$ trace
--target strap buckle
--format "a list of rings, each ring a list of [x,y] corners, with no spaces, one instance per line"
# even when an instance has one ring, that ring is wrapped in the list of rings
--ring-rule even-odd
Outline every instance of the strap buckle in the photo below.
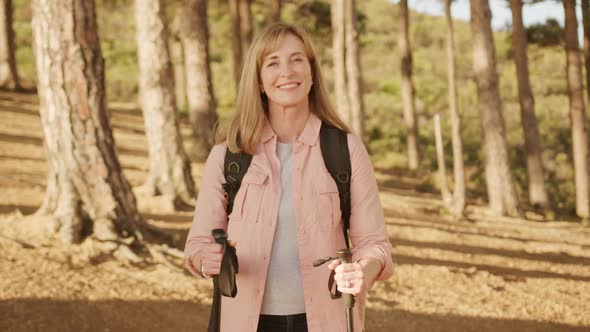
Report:
[[[344,170],[339,170],[336,176],[339,182],[344,184],[349,182],[350,180],[350,173]]]

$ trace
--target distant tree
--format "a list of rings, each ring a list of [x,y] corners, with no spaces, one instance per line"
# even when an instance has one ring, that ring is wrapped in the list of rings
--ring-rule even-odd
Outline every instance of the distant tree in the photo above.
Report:
[[[147,193],[156,195],[161,194],[165,195],[176,208],[182,207],[193,204],[195,192],[193,180],[191,174],[190,162],[184,150],[179,124],[178,114],[176,109],[173,73],[167,42],[168,38],[168,31],[164,0],[135,0],[135,13],[137,48],[139,71],[139,100],[143,112],[149,152],[149,175],[144,187]]]
[[[345,47],[345,23],[344,0],[332,0],[331,8],[332,42],[333,69],[334,73],[334,86],[337,109],[341,117],[349,123],[351,119],[350,110],[350,105],[348,97],[346,74]]]
[[[420,161],[420,155],[418,141],[418,129],[417,120],[415,112],[414,95],[414,88],[412,80],[412,56],[409,38],[409,14],[407,0],[400,0],[399,4],[400,12],[400,26],[399,45],[401,56],[402,90],[403,111],[407,132],[407,144],[409,168],[413,170],[418,168]]]
[[[436,113],[433,118],[434,126],[435,139],[436,157],[438,167],[440,183],[441,191],[444,204],[448,207],[452,207],[452,199],[451,194],[448,187],[446,176],[446,167],[445,162],[442,135],[441,124],[440,117],[441,119],[440,113]]]
[[[358,30],[356,17],[357,15],[355,0],[345,0],[345,26],[346,40],[345,44],[346,50],[346,63],[347,75],[348,93],[350,105],[350,117],[352,128],[359,137],[364,138],[364,114],[363,87],[358,40]]]
[[[253,26],[252,19],[251,6],[252,0],[239,0],[240,31],[241,38],[242,56],[245,56],[252,42],[253,38]]]
[[[181,34],[182,16],[184,16],[185,10],[184,6],[178,6],[172,23],[170,26],[170,37],[169,46],[171,58],[173,64],[174,70],[175,92],[177,108],[180,110],[185,109],[187,104],[185,71],[184,60],[185,56],[183,47]]]
[[[37,214],[52,215],[53,229],[59,232],[62,240],[69,243],[78,242],[85,236],[92,234],[99,239],[133,238],[143,221],[136,207],[135,197],[128,182],[124,176],[116,152],[106,104],[104,76],[104,63],[97,31],[94,0],[33,0],[32,5],[33,44],[36,58],[38,91],[48,165],[47,187],[43,203]]]
[[[485,171],[489,204],[491,211],[499,215],[521,216],[521,212],[512,174],[510,164],[508,148],[505,135],[505,130],[496,67],[496,56],[491,27],[491,13],[488,0],[471,0],[470,4],[471,10],[471,21],[473,52],[473,63],[474,77],[477,85],[478,103],[480,114],[482,141],[485,159]]]
[[[560,45],[563,40],[563,36],[564,32],[562,27],[561,27],[556,19],[548,18],[545,23],[539,23],[531,25],[526,28],[526,35],[528,43],[533,44],[537,44],[544,47],[547,46],[551,46]]]
[[[207,21],[207,0],[185,0],[181,22],[181,38],[185,55],[185,62],[189,116],[192,128],[193,140],[193,155],[199,160],[205,160],[213,144],[214,127],[218,119],[216,111],[216,103],[212,83],[212,78],[209,60],[209,35]]]
[[[530,85],[527,54],[527,41],[522,16],[522,8],[523,4],[522,0],[510,0],[510,4],[512,13],[512,46],[514,53],[514,58],[516,69],[521,116],[527,159],[528,191],[530,203],[546,211],[549,209],[549,201],[547,192],[545,186],[543,166],[541,157],[542,153],[540,142],[540,138],[535,111],[534,100]]]
[[[563,0],[565,15],[565,43],[567,62],[567,73],[570,115],[572,131],[573,154],[576,192],[576,212],[579,217],[586,219],[590,218],[590,204],[588,156],[588,135],[587,135],[585,107],[582,74],[582,66],[580,57],[577,31],[576,4],[576,0]]]
[[[234,73],[234,77],[237,88],[243,64],[243,59],[253,39],[253,27],[251,9],[251,4],[252,0],[228,0],[229,3],[231,26]]]
[[[451,10],[451,0],[445,0],[445,13],[447,24],[447,57],[448,79],[449,107],[451,120],[452,134],[453,165],[454,183],[452,202],[450,209],[452,214],[457,217],[461,216],[465,208],[465,180],[463,154],[463,143],[461,135],[461,128],[460,119],[457,108],[456,75],[455,57],[454,34],[453,24]]]
[[[0,87],[8,89],[17,90],[21,89],[16,63],[15,54],[14,33],[12,25],[12,0],[0,0]]]
[[[229,2],[230,15],[231,25],[231,32],[233,57],[233,61],[234,79],[236,87],[238,86],[241,72],[242,64],[243,51],[242,50],[242,37],[240,17],[240,0],[228,0]]]
[[[270,23],[279,22],[281,21],[282,0],[269,0],[269,19]]]
[[[583,41],[584,61],[586,72],[586,87],[588,96],[590,96],[590,34],[590,0],[581,0],[582,14],[583,27],[584,37]]]

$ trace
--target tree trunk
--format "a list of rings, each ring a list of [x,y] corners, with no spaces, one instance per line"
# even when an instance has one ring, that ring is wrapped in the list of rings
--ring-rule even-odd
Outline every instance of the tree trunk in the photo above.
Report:
[[[588,157],[588,141],[586,125],[585,103],[584,101],[582,72],[577,31],[577,20],[575,10],[576,5],[575,0],[564,0],[565,20],[565,42],[567,61],[567,75],[571,125],[572,125],[572,138],[575,180],[576,194],[576,212],[578,216],[585,219],[590,218],[589,180]]]
[[[282,1],[280,0],[270,0],[269,9],[269,23],[273,23],[280,22],[281,20],[281,13]]]
[[[182,40],[185,52],[185,60],[189,116],[192,128],[193,140],[193,155],[199,160],[205,160],[214,142],[214,128],[218,118],[215,110],[216,106],[212,83],[212,77],[209,62],[209,49],[208,45],[209,37],[207,22],[207,0],[186,0],[185,9],[181,20]]]
[[[175,91],[176,103],[178,110],[182,110],[186,108],[187,100],[187,93],[184,63],[185,59],[181,36],[181,21],[185,11],[181,5],[177,10],[173,21],[171,25],[171,37],[169,43],[172,63],[174,68]]]
[[[139,72],[139,94],[140,104],[143,111],[147,137],[150,163],[149,174],[145,187],[149,194],[165,194],[177,208],[187,205],[192,205],[195,193],[194,184],[191,174],[190,163],[184,151],[179,125],[178,116],[175,103],[173,73],[167,44],[168,36],[164,0],[135,0],[136,31]]]
[[[360,52],[358,42],[358,33],[356,19],[356,7],[355,0],[346,0],[345,9],[345,22],[346,40],[345,44],[346,52],[346,63],[347,75],[348,91],[350,106],[351,124],[353,129],[361,139],[364,137],[364,114],[363,91],[363,86],[360,61]]]
[[[451,197],[448,186],[446,176],[446,168],[444,156],[444,151],[442,137],[440,118],[440,113],[436,113],[434,116],[434,124],[435,140],[437,160],[439,174],[441,193],[445,206],[450,207],[451,205]]]
[[[21,89],[16,64],[15,54],[14,33],[12,25],[12,0],[0,0],[0,87],[13,90],[17,90]]]
[[[35,0],[32,5],[33,15],[32,22],[33,40],[38,78],[37,83],[48,164],[47,190],[39,214],[53,214],[53,228],[60,233],[62,239],[70,243],[79,242],[83,237],[92,233],[100,239],[109,239],[134,236],[142,220],[137,210],[135,198],[130,186],[122,172],[115,148],[106,105],[104,81],[104,64],[97,32],[94,1],[80,0],[57,0],[49,1]]]
[[[411,48],[409,40],[409,16],[407,0],[400,0],[399,6],[400,8],[400,29],[399,44],[401,56],[402,90],[402,94],[404,114],[404,120],[407,130],[407,138],[408,158],[409,168],[413,170],[418,168],[420,161],[420,154],[418,144],[418,132],[417,121],[415,113],[414,98],[414,89],[412,79],[412,59]]]
[[[252,0],[239,0],[240,31],[242,52],[242,58],[246,55],[251,43],[253,39],[253,28],[252,23],[251,4]]]
[[[240,0],[228,0],[229,4],[231,23],[231,27],[233,59],[234,78],[236,87],[236,90],[239,85],[240,78],[242,65],[242,47],[241,26],[239,8],[239,4]]]
[[[333,43],[332,47],[333,53],[333,57],[334,85],[337,109],[340,115],[346,122],[350,123],[351,121],[350,106],[348,98],[346,74],[345,55],[345,25],[344,2],[343,0],[333,0],[331,6],[331,22],[333,38]]]
[[[478,104],[480,115],[482,138],[485,160],[485,168],[488,196],[490,207],[493,212],[499,215],[520,216],[521,212],[512,174],[511,174],[508,148],[506,140],[504,122],[496,69],[496,58],[491,27],[491,13],[488,0],[471,0],[471,21],[473,52],[473,65],[478,97]]]
[[[586,77],[586,87],[588,96],[590,96],[590,70],[589,72],[590,66],[590,0],[581,0],[582,14],[583,27],[584,37],[583,41],[584,61],[586,72],[585,71]]]
[[[513,46],[518,84],[519,99],[521,111],[521,117],[524,135],[525,146],[527,157],[527,168],[529,192],[529,200],[535,207],[540,208],[546,212],[549,210],[549,200],[545,187],[541,154],[540,139],[534,107],[534,100],[530,86],[528,64],[526,47],[527,47],[526,33],[524,27],[522,17],[522,0],[510,0],[513,21],[512,47]]]
[[[445,0],[445,11],[448,29],[447,34],[448,85],[449,97],[449,108],[451,120],[452,134],[454,184],[451,212],[456,218],[463,214],[465,207],[465,179],[463,155],[463,144],[461,136],[461,129],[460,120],[457,108],[456,95],[456,73],[454,57],[454,32],[451,11],[451,0]]]

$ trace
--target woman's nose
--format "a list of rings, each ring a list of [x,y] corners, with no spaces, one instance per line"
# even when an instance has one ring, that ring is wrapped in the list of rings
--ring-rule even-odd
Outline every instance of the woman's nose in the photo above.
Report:
[[[280,75],[284,77],[291,76],[294,72],[294,70],[291,63],[288,63],[281,65]]]

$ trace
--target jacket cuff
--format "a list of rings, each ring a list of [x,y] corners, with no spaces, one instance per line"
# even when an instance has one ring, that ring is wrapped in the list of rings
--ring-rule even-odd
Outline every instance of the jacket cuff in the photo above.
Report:
[[[380,280],[385,280],[389,278],[393,273],[393,265],[390,258],[384,256],[378,248],[364,247],[355,251],[353,255],[353,261],[358,261],[364,258],[370,257],[376,259],[381,265],[381,269],[376,278],[375,281]]]

